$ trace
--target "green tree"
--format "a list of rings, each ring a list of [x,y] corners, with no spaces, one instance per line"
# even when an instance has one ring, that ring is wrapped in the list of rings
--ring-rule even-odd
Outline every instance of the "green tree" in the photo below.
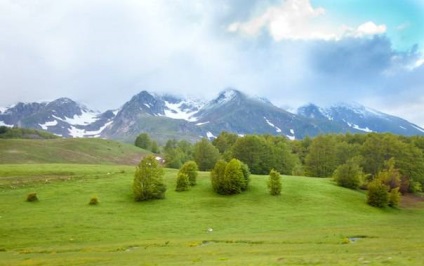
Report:
[[[234,194],[238,194],[242,192],[242,188],[246,187],[246,184],[242,168],[242,164],[239,160],[235,159],[233,159],[226,165],[223,183],[222,185],[224,194],[229,195]]]
[[[151,146],[151,142],[152,142],[149,135],[146,133],[140,133],[142,134],[138,135],[135,141],[135,146],[136,146],[143,149],[150,150]]]
[[[227,164],[228,163],[223,160],[218,160],[215,165],[211,172],[211,181],[212,187],[215,192],[219,194],[225,194],[224,191],[224,187],[223,185],[224,181],[225,171]]]
[[[364,174],[360,166],[359,165],[358,160],[353,159],[349,159],[346,163],[339,166],[337,168],[334,172],[333,177],[333,178],[339,186],[340,186],[352,189],[357,189],[361,185]]]
[[[164,172],[162,168],[157,161],[154,156],[150,155],[142,159],[136,169],[136,170],[133,182],[133,191],[134,197],[136,201],[142,201],[154,199],[161,199],[165,197],[166,186],[163,181]]]
[[[305,159],[305,171],[308,176],[321,177],[327,177],[331,176],[338,165],[337,164],[336,141],[334,135],[320,135],[312,140],[312,143],[309,148],[309,151]]]
[[[156,141],[152,140],[150,147],[150,151],[154,153],[159,153],[160,151],[159,147]]]
[[[180,169],[179,172],[182,173],[186,174],[188,177],[190,186],[194,186],[196,185],[196,181],[198,174],[198,167],[195,161],[189,161],[185,163],[184,164]]]
[[[380,208],[382,208],[388,205],[389,201],[389,196],[388,187],[384,184],[382,183],[380,179],[375,179],[368,184],[367,199],[367,203],[372,206]]]
[[[245,163],[249,166],[251,172],[255,174],[265,174],[269,172],[272,167],[275,163],[275,158],[273,157],[273,153],[272,149],[265,139],[262,137],[254,135],[249,135],[237,139],[236,143],[234,144],[232,152],[234,157],[235,158]]]
[[[399,192],[399,188],[397,187],[398,188],[391,189],[390,193],[389,191],[389,196],[388,205],[391,207],[397,207],[399,205],[401,198],[401,193]]]
[[[178,192],[185,191],[189,190],[190,186],[189,177],[186,173],[180,172],[178,172],[177,177],[176,191]]]
[[[267,185],[270,195],[276,196],[281,194],[282,186],[281,178],[280,173],[273,169],[270,171],[269,178]]]
[[[246,191],[250,182],[250,174],[251,176],[250,170],[247,164],[241,162],[241,169],[243,174],[244,182],[241,188],[242,191]]]
[[[201,141],[197,142],[194,146],[194,161],[197,163],[199,170],[203,171],[207,171],[212,169],[218,160],[220,156],[218,149],[211,144],[207,139],[203,138]]]

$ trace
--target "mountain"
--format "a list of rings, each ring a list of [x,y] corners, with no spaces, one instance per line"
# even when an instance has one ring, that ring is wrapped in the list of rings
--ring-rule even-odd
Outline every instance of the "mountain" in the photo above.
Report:
[[[12,127],[13,126],[46,130],[58,136],[67,137],[98,137],[104,126],[114,117],[108,112],[103,114],[90,110],[85,106],[74,101],[68,98],[60,98],[51,102],[39,103],[19,103],[13,106],[6,108],[2,108],[3,110],[0,114],[0,125]]]
[[[340,103],[327,107],[321,107],[311,104],[301,107],[297,110],[297,114],[302,116],[322,122],[330,122],[343,128],[343,132],[388,132],[396,134],[409,136],[414,135],[424,135],[424,129],[401,118],[383,113],[356,103]]]
[[[268,134],[285,136],[290,139],[298,139],[325,133],[366,132],[388,132],[404,135],[424,135],[424,129],[401,118],[393,116],[356,104],[339,104],[324,108],[311,104],[299,108],[296,112],[292,113],[275,106],[267,99],[249,96],[235,89],[226,89],[215,98],[207,102],[201,100],[184,98],[171,95],[161,95],[142,91],[125,103],[117,110],[109,110],[103,113],[94,111],[85,106],[67,98],[61,98],[51,102],[37,103],[20,103],[7,108],[0,108],[0,126],[15,126],[27,128],[42,129],[63,137],[97,137],[120,140],[126,142],[133,142],[137,135],[143,132],[150,134],[152,138],[162,143],[169,139],[183,139],[193,142],[203,137],[212,138],[224,131],[235,133],[239,135],[252,134]]]

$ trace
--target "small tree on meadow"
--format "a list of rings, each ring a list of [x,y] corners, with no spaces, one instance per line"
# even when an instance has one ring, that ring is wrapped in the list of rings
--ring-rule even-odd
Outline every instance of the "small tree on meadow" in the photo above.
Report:
[[[196,185],[196,181],[198,174],[198,167],[195,161],[189,161],[185,163],[184,164],[179,171],[179,173],[183,173],[187,175],[188,177],[190,186],[194,186]]]
[[[276,196],[281,194],[282,186],[281,178],[280,173],[273,169],[270,171],[268,183],[267,184],[270,195]]]
[[[358,163],[354,162],[356,161],[352,159],[346,162],[346,163],[341,165],[337,167],[333,174],[333,178],[339,186],[340,186],[352,189],[356,189],[360,187],[364,175],[361,168]]]
[[[185,191],[189,190],[190,186],[189,177],[186,173],[180,172],[179,172],[177,176],[177,180],[176,191],[181,192],[181,191]]]
[[[390,190],[389,195],[388,205],[391,207],[397,207],[399,205],[401,198],[401,193],[399,191],[399,187],[397,187],[395,188]]]
[[[248,187],[248,185],[250,181],[250,170],[247,164],[241,162],[241,169],[243,174],[244,182],[242,185],[241,189],[242,191],[246,191]]]
[[[224,194],[223,182],[225,174],[225,169],[228,163],[223,160],[218,160],[215,165],[211,172],[211,181],[212,187],[215,192],[219,194]]]
[[[384,184],[383,183],[380,179],[375,179],[368,184],[367,199],[367,203],[372,206],[380,208],[382,208],[388,205],[389,201],[389,197],[388,186]]]
[[[133,189],[134,197],[136,201],[142,201],[154,199],[163,199],[165,196],[166,186],[163,181],[164,172],[162,168],[157,161],[153,155],[149,155],[142,159],[136,169],[133,184]]]
[[[227,165],[225,169],[224,179],[223,186],[225,195],[238,194],[242,192],[242,187],[244,190],[247,188],[246,181],[244,177],[242,167],[242,163],[238,160],[236,159],[232,159]]]

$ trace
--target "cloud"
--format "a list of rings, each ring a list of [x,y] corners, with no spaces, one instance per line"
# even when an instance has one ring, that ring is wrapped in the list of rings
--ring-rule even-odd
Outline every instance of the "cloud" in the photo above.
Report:
[[[369,35],[381,34],[386,32],[386,25],[377,25],[371,21],[366,22],[360,25],[356,28],[344,25],[337,27],[333,26],[325,20],[325,9],[320,7],[314,9],[309,0],[287,0],[277,7],[270,7],[261,15],[246,22],[234,22],[229,25],[227,29],[230,32],[237,32],[242,33],[248,36],[257,36],[265,27],[275,41],[288,40],[338,40],[343,38],[352,36],[361,37]]]

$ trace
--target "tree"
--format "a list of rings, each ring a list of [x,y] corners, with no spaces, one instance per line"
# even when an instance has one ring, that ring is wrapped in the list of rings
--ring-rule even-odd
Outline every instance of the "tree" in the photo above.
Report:
[[[186,173],[180,172],[177,174],[177,178],[176,191],[178,192],[185,191],[189,190],[190,186],[189,180],[189,176]]]
[[[388,187],[384,184],[379,179],[375,179],[368,184],[367,199],[367,203],[372,206],[380,208],[387,206],[389,199]]]
[[[211,172],[211,181],[212,187],[215,192],[219,194],[224,194],[223,183],[224,181],[225,171],[227,164],[228,163],[223,160],[218,160],[215,165]]]
[[[195,161],[189,161],[185,163],[184,164],[181,168],[180,167],[179,173],[183,173],[187,175],[188,177],[189,182],[190,186],[195,186],[196,184],[196,179],[198,175],[198,167]]]
[[[275,162],[272,149],[265,139],[262,137],[254,135],[251,135],[238,138],[233,147],[232,151],[234,158],[236,158],[249,166],[251,172],[255,174],[265,174],[269,172]]]
[[[213,190],[219,194],[224,195],[238,194],[243,191],[247,190],[249,177],[249,173],[248,168],[245,167],[242,162],[236,159],[233,159],[228,163],[222,160],[220,160],[216,163],[214,168],[211,172],[211,181]]]
[[[334,171],[337,167],[336,146],[336,141],[333,135],[321,135],[312,140],[312,143],[309,148],[309,152],[305,159],[305,171],[308,176],[323,177],[328,177],[332,175]]]
[[[207,171],[212,169],[218,160],[220,156],[218,149],[211,144],[205,137],[201,141],[197,142],[194,146],[194,161],[197,163],[199,170],[203,171]]]
[[[362,181],[364,175],[361,168],[355,159],[351,159],[346,162],[346,163],[339,166],[337,168],[334,172],[333,177],[337,184],[340,186],[352,189],[357,189],[361,185]]]
[[[281,180],[280,173],[273,169],[270,171],[269,178],[267,185],[270,195],[276,196],[281,194],[282,186]]]
[[[237,194],[241,193],[243,188],[247,187],[246,186],[246,182],[244,177],[242,168],[242,164],[239,160],[235,159],[232,159],[226,166],[225,170],[223,186],[223,190],[226,195]]]
[[[401,197],[401,193],[399,192],[399,188],[397,187],[398,188],[391,189],[390,193],[389,191],[389,196],[388,205],[391,207],[397,207],[399,205]]]
[[[136,170],[133,182],[133,191],[134,197],[136,201],[142,201],[154,199],[161,199],[165,197],[166,186],[163,181],[164,172],[162,168],[157,161],[153,155],[149,155],[142,159],[136,169]]]
[[[142,134],[138,135],[135,141],[135,146],[136,146],[143,149],[150,150],[151,146],[151,141],[150,136],[146,133],[140,133]]]
[[[243,186],[241,188],[242,191],[246,191],[248,187],[250,180],[250,170],[247,164],[241,162],[241,169],[243,174],[244,182]]]

